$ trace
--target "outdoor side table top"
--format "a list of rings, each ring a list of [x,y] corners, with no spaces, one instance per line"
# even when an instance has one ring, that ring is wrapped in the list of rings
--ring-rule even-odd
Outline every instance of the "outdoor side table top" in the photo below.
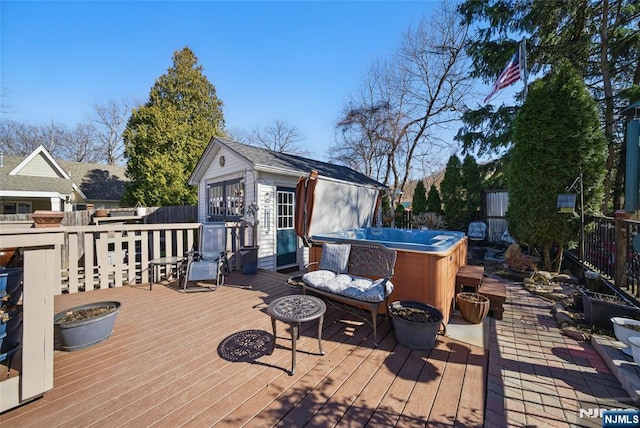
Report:
[[[296,341],[299,337],[301,323],[318,319],[318,342],[320,355],[324,355],[321,339],[323,322],[326,309],[326,305],[323,300],[314,296],[306,295],[288,295],[276,299],[269,304],[267,308],[267,312],[271,318],[273,333],[273,348],[275,348],[276,336],[276,320],[289,324],[291,328],[292,346],[292,368],[289,375],[295,374],[296,362]]]
[[[149,264],[151,276],[150,283],[150,291],[152,288],[152,286],[156,279],[156,270],[161,266],[171,266],[175,265],[177,273],[178,279],[180,278],[181,265],[184,261],[184,257],[176,256],[171,257],[163,257],[149,260]],[[168,275],[169,278],[172,275]]]

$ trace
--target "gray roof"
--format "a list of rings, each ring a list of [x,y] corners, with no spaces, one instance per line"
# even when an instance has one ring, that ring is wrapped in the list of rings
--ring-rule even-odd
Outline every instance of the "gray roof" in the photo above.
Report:
[[[130,181],[125,175],[125,166],[77,162],[57,160],[60,166],[67,172],[89,200],[120,200],[124,190],[125,184]]]
[[[71,179],[21,175],[10,176],[9,173],[24,160],[26,156],[5,155],[3,157],[3,165],[0,169],[0,186],[3,190],[49,192],[56,192],[62,194],[72,194],[72,182],[76,184],[89,200],[107,200],[119,201],[124,189],[125,183],[129,181],[125,176],[125,166],[107,165],[66,161],[55,159],[59,166],[69,175]]]
[[[303,175],[307,175],[313,170],[317,171],[321,176],[363,185],[374,186],[382,186],[384,185],[375,180],[348,167],[316,160],[294,155],[282,153],[233,141],[218,137],[213,137],[225,146],[251,162],[256,166],[260,166],[283,169]]]

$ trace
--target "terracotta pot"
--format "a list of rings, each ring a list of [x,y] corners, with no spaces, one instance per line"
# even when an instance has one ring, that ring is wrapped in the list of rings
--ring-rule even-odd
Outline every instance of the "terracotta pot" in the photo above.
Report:
[[[108,217],[109,213],[109,211],[105,209],[96,209],[94,213],[94,217]]]
[[[34,222],[34,228],[42,228],[59,227],[63,220],[64,216],[64,212],[36,210],[32,215],[32,219]]]

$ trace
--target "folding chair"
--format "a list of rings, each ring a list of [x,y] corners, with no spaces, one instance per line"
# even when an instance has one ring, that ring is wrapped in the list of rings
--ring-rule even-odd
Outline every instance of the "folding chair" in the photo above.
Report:
[[[202,291],[207,290],[212,291],[224,284],[224,276],[229,274],[229,269],[226,250],[226,239],[227,233],[224,223],[204,223],[200,229],[200,240],[198,251],[191,251],[187,253],[186,269],[183,279],[183,287],[185,291]],[[215,281],[215,285],[200,288],[196,290],[191,290],[187,288],[190,281],[211,281]]]

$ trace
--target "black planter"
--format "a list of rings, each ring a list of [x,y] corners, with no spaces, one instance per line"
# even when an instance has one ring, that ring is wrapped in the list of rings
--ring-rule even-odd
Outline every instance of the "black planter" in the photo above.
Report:
[[[112,334],[113,328],[116,318],[121,306],[120,302],[110,301],[105,302],[98,302],[74,307],[59,313],[54,316],[54,329],[60,340],[63,350],[68,351],[77,351],[100,343],[108,339]],[[68,322],[62,322],[68,312],[84,309],[93,309],[106,306],[115,307],[115,310],[105,314],[88,319]]]
[[[398,342],[412,349],[419,350],[427,350],[433,348],[439,330],[443,320],[443,315],[438,309],[430,305],[418,302],[408,301],[396,301],[391,304],[388,309]],[[431,314],[434,319],[432,322],[420,322],[410,321],[397,315],[395,309],[400,307],[405,307],[419,309]]]
[[[582,290],[585,320],[594,326],[608,330],[613,332],[613,325],[610,318],[617,317],[626,317],[630,318],[640,313],[640,309],[633,306],[616,296]]]

